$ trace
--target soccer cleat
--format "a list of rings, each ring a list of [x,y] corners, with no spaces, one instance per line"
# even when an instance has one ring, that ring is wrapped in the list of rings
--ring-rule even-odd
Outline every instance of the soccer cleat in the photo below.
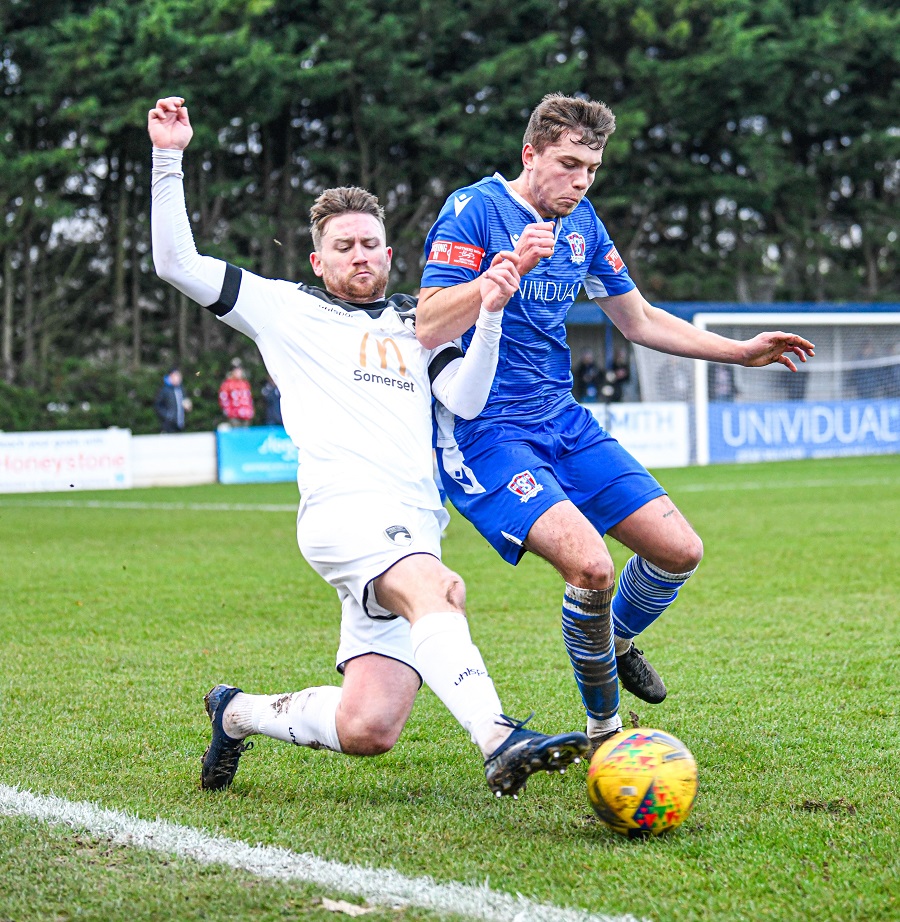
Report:
[[[230,786],[236,773],[241,754],[253,747],[253,742],[247,742],[227,736],[222,725],[222,716],[228,702],[242,689],[220,684],[210,690],[204,698],[204,704],[212,725],[212,740],[202,759],[201,788],[207,790],[217,790]]]
[[[632,643],[627,652],[616,658],[618,676],[623,687],[632,694],[646,702],[656,704],[661,702],[666,698],[667,690],[661,678],[643,655],[643,652]]]
[[[618,728],[592,736],[588,733],[589,745],[588,760],[590,761],[596,752],[604,742],[613,737],[624,732],[623,727]]]
[[[576,763],[588,752],[590,745],[586,735],[578,732],[550,736],[525,729],[525,725],[531,718],[519,722],[502,714],[502,721],[497,721],[498,725],[511,727],[512,731],[507,739],[485,760],[485,771],[487,782],[492,792],[498,797],[508,795],[517,798],[518,792],[523,791],[529,777],[539,771],[563,771],[570,764]]]

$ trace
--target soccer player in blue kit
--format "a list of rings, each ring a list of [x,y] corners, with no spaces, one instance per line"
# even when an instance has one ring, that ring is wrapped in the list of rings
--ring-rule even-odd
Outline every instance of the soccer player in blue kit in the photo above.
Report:
[[[571,360],[565,332],[565,315],[583,287],[630,341],[670,354],[748,366],[779,363],[796,372],[794,360],[813,355],[813,344],[795,334],[765,332],[747,341],[731,340],[697,328],[649,304],[636,287],[609,234],[585,196],[601,165],[604,148],[616,125],[613,113],[601,102],[550,94],[533,111],[523,139],[522,173],[510,182],[497,173],[451,194],[427,237],[417,316],[417,336],[426,349],[459,338],[466,349],[479,308],[478,277],[498,252],[513,247],[521,284],[504,312],[498,369],[485,410],[471,421],[437,411],[439,467],[449,498],[503,557],[514,566],[527,549],[549,561],[566,581],[561,613],[563,637],[587,713],[587,733],[594,746],[620,728],[618,683],[643,700],[658,704],[666,695],[665,685],[633,640],[669,607],[702,558],[702,541],[657,482],[572,396]],[[614,565],[602,537],[607,533],[634,552],[621,573],[616,593]]]

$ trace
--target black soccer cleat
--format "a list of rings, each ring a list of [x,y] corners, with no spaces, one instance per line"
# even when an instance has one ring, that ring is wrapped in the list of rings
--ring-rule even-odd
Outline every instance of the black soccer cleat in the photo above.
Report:
[[[593,736],[588,733],[590,748],[588,754],[588,760],[591,760],[597,751],[605,742],[613,737],[623,733],[623,727],[619,727]]]
[[[645,658],[642,651],[632,642],[627,652],[616,658],[618,676],[623,687],[633,695],[648,703],[658,704],[665,699],[667,692],[666,686],[658,674]]]
[[[210,690],[204,698],[204,704],[212,725],[212,740],[202,759],[201,788],[207,790],[217,790],[225,788],[231,784],[238,768],[238,762],[242,753],[252,748],[253,743],[229,737],[225,732],[222,725],[222,716],[228,703],[241,689],[223,684],[219,684]]]
[[[519,722],[502,714],[502,721],[497,721],[498,725],[511,727],[512,731],[507,739],[485,760],[485,773],[489,787],[497,797],[507,795],[515,797],[524,787],[529,777],[539,771],[558,771],[562,773],[568,765],[578,762],[591,748],[585,733],[575,732],[551,736],[528,730],[523,727],[531,718]]]

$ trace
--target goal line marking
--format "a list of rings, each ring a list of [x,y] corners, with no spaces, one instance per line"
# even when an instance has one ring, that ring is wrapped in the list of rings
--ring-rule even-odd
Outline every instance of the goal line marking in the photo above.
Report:
[[[223,865],[266,879],[313,884],[333,892],[355,896],[375,905],[395,907],[412,906],[489,922],[594,922],[638,922],[632,915],[613,917],[533,902],[520,895],[514,896],[482,886],[437,882],[427,877],[408,878],[395,871],[362,867],[325,860],[308,853],[296,853],[279,847],[249,844],[160,819],[148,821],[86,802],[73,802],[54,796],[38,795],[0,784],[0,815],[31,818],[51,825],[62,825],[108,839],[114,843],[177,856],[205,864]]]

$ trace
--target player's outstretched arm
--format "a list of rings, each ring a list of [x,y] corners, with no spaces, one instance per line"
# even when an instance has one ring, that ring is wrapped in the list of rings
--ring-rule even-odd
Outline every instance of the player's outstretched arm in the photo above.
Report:
[[[182,97],[160,99],[148,115],[148,132],[153,145],[151,231],[154,266],[158,276],[202,306],[212,305],[219,299],[226,270],[225,262],[198,254],[195,246],[186,209],[183,184],[182,152],[189,143],[193,133]]]
[[[777,362],[796,372],[796,367],[791,355],[803,361],[814,355],[814,345],[798,335],[778,332],[762,333],[750,340],[738,341],[701,329],[648,303],[636,288],[622,295],[595,300],[626,338],[635,343],[661,352],[686,357],[753,367],[759,367]]]

